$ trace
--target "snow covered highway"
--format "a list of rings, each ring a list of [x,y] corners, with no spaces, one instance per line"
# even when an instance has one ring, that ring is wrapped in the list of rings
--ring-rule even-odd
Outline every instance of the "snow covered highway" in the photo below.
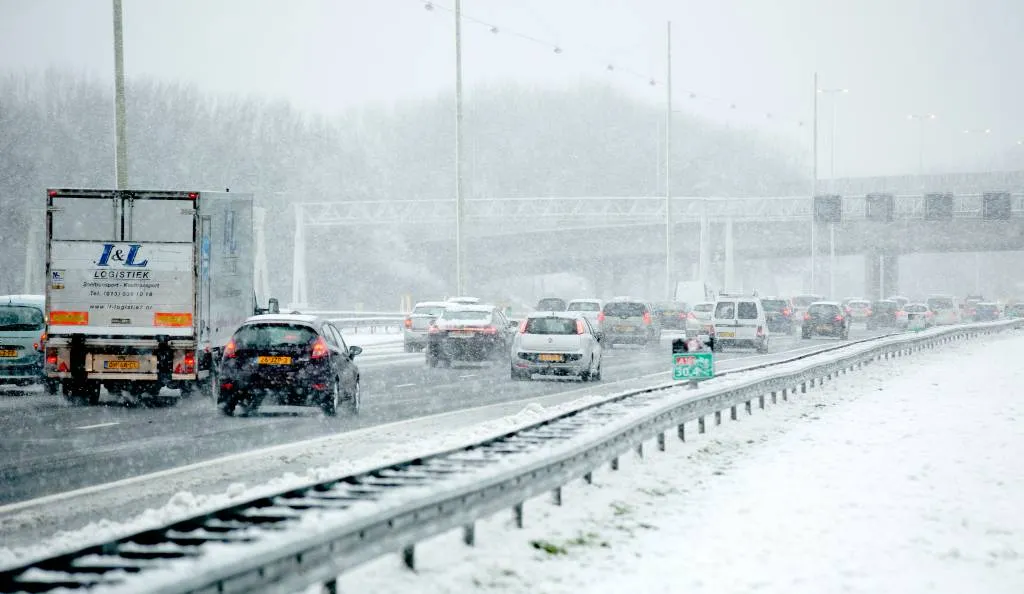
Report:
[[[593,394],[610,393],[668,378],[668,335],[659,350],[619,348],[607,354],[604,383],[593,384],[559,381],[509,382],[507,365],[488,364],[428,370],[421,354],[393,356],[393,343],[367,344],[366,361],[388,360],[363,366],[364,408],[359,418],[327,418],[311,410],[268,406],[251,418],[227,418],[218,414],[210,402],[196,397],[165,408],[127,408],[107,397],[99,407],[71,406],[59,398],[31,391],[3,394],[0,424],[0,538],[8,545],[31,542],[43,535],[76,528],[98,520],[129,516],[163,504],[181,491],[197,495],[222,492],[235,483],[256,484],[288,472],[369,456],[395,445],[414,444],[418,437],[445,432],[518,412],[525,404],[543,399],[545,406]],[[774,341],[770,355],[737,352],[721,353],[720,370],[774,361],[839,344],[827,339],[806,341],[786,336]],[[314,448],[304,441],[345,435],[358,430],[343,446]],[[409,425],[401,422],[443,414]],[[113,481],[132,481],[136,482],[104,488]],[[277,446],[286,450],[260,450]]]

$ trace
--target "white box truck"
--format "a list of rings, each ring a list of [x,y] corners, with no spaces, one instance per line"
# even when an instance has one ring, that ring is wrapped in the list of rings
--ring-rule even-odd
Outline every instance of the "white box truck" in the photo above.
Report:
[[[258,307],[254,290],[253,195],[226,192],[51,189],[47,191],[46,236],[46,310],[45,371],[52,392],[59,386],[67,399],[95,404],[99,400],[101,385],[114,395],[126,391],[136,397],[158,396],[162,388],[178,389],[186,397],[197,388],[206,393],[212,389],[222,349],[238,325],[252,314],[277,310],[276,300],[270,299],[267,308]]]

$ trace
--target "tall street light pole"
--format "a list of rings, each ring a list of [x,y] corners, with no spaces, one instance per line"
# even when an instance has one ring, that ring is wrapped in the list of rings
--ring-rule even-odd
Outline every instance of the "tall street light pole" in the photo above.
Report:
[[[924,123],[935,119],[937,115],[929,113],[930,114],[911,114],[906,117],[909,120],[918,122],[918,139],[919,143],[918,158],[918,175],[923,185],[923,166],[924,144]]]
[[[981,272],[982,260],[980,252],[974,252],[974,294],[981,294]],[[992,130],[988,128],[982,129],[964,129],[963,134],[972,136],[978,138],[983,138],[987,137],[991,134]],[[985,162],[990,160],[986,157]]]
[[[115,160],[116,188],[120,190],[126,189],[128,184],[128,159],[127,152],[125,82],[123,46],[122,28],[123,30],[122,5],[121,0],[113,0],[114,63],[115,75]]]
[[[810,293],[816,293],[816,225],[814,207],[814,201],[818,191],[817,187],[818,185],[818,75],[816,71],[814,74],[814,89],[812,135],[812,158],[813,162],[810,231]]]
[[[837,100],[833,97],[831,103],[830,171],[830,192],[835,195],[836,189],[835,165],[836,131],[837,121],[836,114]],[[835,298],[835,224],[830,222],[829,227],[829,298]],[[816,99],[819,94],[830,95],[847,94],[849,89],[842,88],[824,89],[816,88]]]
[[[462,59],[461,36],[461,0],[455,0],[455,98],[455,169],[456,229],[456,295],[465,295],[464,229],[465,207],[463,193],[462,125],[463,114],[462,105]]]
[[[837,101],[833,97],[831,108],[831,124],[830,147],[830,192],[835,193],[835,159],[836,137],[836,130],[837,122],[836,113]],[[817,94],[830,95],[846,94],[850,90],[843,88],[836,88],[834,89],[817,89]]]
[[[665,277],[666,281],[666,299],[670,300],[674,299],[673,282],[673,259],[672,255],[673,243],[673,225],[671,201],[672,194],[670,180],[672,157],[671,147],[672,135],[672,44],[671,20],[667,24],[667,47],[666,93],[665,160],[665,211],[666,263]]]

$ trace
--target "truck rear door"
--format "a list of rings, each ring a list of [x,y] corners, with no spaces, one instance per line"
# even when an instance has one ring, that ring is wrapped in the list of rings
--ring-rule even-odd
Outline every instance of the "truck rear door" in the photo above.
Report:
[[[194,237],[196,192],[134,192],[83,190],[49,190],[48,197],[47,309],[50,335],[71,334],[149,336],[160,334],[172,336],[191,336],[193,332],[195,258]]]

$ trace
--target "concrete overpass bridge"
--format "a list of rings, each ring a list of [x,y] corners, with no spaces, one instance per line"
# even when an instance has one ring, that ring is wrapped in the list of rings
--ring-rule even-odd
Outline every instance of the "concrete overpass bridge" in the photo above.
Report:
[[[816,292],[827,293],[828,255],[864,255],[869,295],[884,285],[886,292],[898,290],[900,254],[1024,250],[1024,172],[998,174],[981,174],[983,191],[961,194],[940,193],[948,211],[937,217],[929,209],[937,194],[915,193],[891,196],[891,212],[880,220],[873,212],[866,195],[842,197],[841,219],[836,223],[814,222],[812,199],[808,196],[768,197],[673,197],[671,211],[677,278],[715,278],[724,286],[741,286],[745,267],[754,261],[777,260],[780,271],[792,266],[792,260],[816,255]],[[613,293],[622,275],[639,270],[663,278],[665,255],[665,199],[661,197],[542,197],[467,199],[465,216],[466,260],[470,284],[512,271],[533,273],[578,272]],[[293,303],[306,301],[305,237],[307,230],[328,227],[390,228],[399,230],[427,263],[454,262],[455,200],[400,200],[296,204]],[[924,184],[920,178],[870,180],[888,187],[949,183],[959,187],[981,182],[976,176],[944,176]],[[1007,211],[988,216],[984,192],[994,188],[1000,192]],[[837,180],[836,187],[863,187],[866,181]]]

